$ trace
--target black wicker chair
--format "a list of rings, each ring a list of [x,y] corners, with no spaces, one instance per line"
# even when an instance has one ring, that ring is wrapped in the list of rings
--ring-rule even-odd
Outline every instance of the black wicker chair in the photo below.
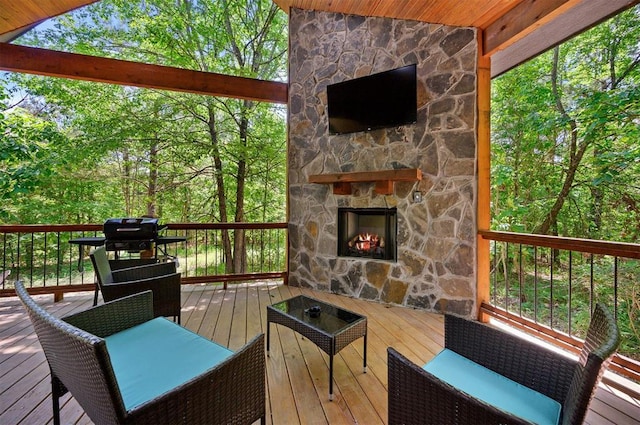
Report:
[[[173,316],[180,323],[181,302],[180,293],[180,274],[176,272],[176,266],[174,262],[166,262],[143,265],[120,269],[114,269],[108,260],[105,247],[101,246],[93,250],[90,254],[96,275],[97,282],[105,302],[112,301],[122,297],[149,290],[153,291],[153,309],[155,317],[164,316]]]
[[[34,302],[21,282],[16,281],[16,292],[27,310],[45,354],[51,371],[54,424],[60,424],[59,398],[69,391],[95,424],[249,424],[259,420],[265,424],[265,370],[264,335],[260,334],[235,353],[164,318],[153,318],[152,293],[148,291],[107,303],[61,319],[52,316]],[[160,389],[173,382],[168,376],[184,379],[166,390]],[[174,359],[168,364],[161,364],[165,358]],[[148,353],[143,360],[141,353]],[[198,361],[198,369],[193,366]]]
[[[581,424],[603,373],[620,340],[619,332],[614,317],[601,305],[596,305],[583,349],[577,361],[566,356],[488,325],[449,315],[445,315],[445,349],[454,352],[453,356],[461,356],[475,363],[474,367],[479,365],[496,373],[527,388],[558,402],[559,424]],[[522,418],[481,400],[486,395],[472,396],[429,372],[429,363],[423,368],[413,363],[390,346],[388,352],[388,382],[389,424],[531,424],[530,420]],[[461,379],[471,379],[471,369],[459,368]],[[481,379],[481,392],[489,394],[494,390]],[[532,402],[527,398],[525,405]]]

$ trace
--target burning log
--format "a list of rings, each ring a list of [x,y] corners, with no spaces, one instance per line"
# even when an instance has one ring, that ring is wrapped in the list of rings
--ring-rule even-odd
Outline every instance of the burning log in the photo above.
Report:
[[[366,255],[383,249],[385,245],[384,238],[376,234],[372,233],[359,233],[350,240],[349,240],[348,244],[350,251],[354,251],[358,254],[364,254]]]

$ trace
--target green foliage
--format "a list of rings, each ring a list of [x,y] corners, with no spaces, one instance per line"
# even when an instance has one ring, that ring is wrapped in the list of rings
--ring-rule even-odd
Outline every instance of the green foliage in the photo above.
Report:
[[[640,237],[638,214],[640,210],[640,187],[637,182],[640,171],[640,59],[637,41],[640,37],[640,9],[636,7],[625,12],[494,80],[492,99],[492,199],[494,226],[503,230],[550,233],[568,236],[636,242]]]
[[[640,238],[640,44],[640,6],[623,13],[494,80],[492,86],[492,227],[498,230],[639,243]],[[596,257],[595,261],[574,252],[572,258],[567,251],[525,248],[521,251],[499,245],[494,252],[493,302],[558,330],[584,336],[592,303],[598,301],[616,309],[624,343],[619,351],[639,360],[640,332],[640,264],[634,260],[619,260],[617,280],[614,279],[614,257]]]
[[[53,198],[38,200],[44,204],[77,203],[72,209],[81,211],[74,217],[52,217],[52,222],[74,222],[101,221],[110,216],[136,216],[153,213],[166,222],[209,221],[233,221],[235,217],[247,221],[282,221],[285,216],[286,124],[281,107],[268,104],[85,82],[18,75],[11,75],[12,84],[27,90],[31,107],[42,120],[55,123],[69,139],[62,156],[69,165],[62,169],[66,185],[64,193],[49,193]],[[286,16],[272,1],[189,1],[177,3],[165,0],[141,1],[105,0],[55,19],[51,25],[29,33],[19,41],[26,44],[93,55],[271,80],[286,78]],[[28,213],[16,210],[17,221],[26,224]],[[35,188],[43,183],[29,179]]]
[[[16,220],[15,215],[21,205],[29,207],[30,202],[29,198],[41,193],[40,188],[45,184],[51,181],[57,174],[57,169],[64,166],[64,159],[58,155],[58,150],[65,145],[66,139],[54,123],[39,119],[20,109],[16,109],[9,111],[5,111],[0,117],[0,165],[0,199],[3,205],[0,209],[0,220]]]

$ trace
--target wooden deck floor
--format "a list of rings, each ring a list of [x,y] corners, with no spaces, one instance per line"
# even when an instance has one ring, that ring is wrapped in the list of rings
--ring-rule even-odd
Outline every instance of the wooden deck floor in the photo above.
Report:
[[[368,319],[368,373],[362,372],[362,338],[342,350],[335,358],[334,387],[335,401],[328,401],[328,357],[311,342],[283,326],[272,325],[271,353],[267,360],[267,424],[383,424],[387,422],[387,390],[386,347],[393,346],[416,362],[423,363],[439,351],[443,342],[443,322],[441,316],[404,308],[394,307],[276,284],[238,285],[227,290],[212,286],[188,285],[183,287],[182,323],[190,329],[231,349],[237,349],[257,333],[266,331],[266,305],[303,293],[366,315]],[[0,299],[0,424],[46,424],[52,422],[48,368],[27,316],[16,298]],[[587,418],[587,424],[640,424],[640,402],[611,388],[601,385]],[[64,301],[54,304],[50,295],[35,298],[57,316],[89,308],[92,301],[92,293],[66,294]],[[63,401],[62,420],[64,424],[88,424],[92,423],[72,397],[67,395]]]

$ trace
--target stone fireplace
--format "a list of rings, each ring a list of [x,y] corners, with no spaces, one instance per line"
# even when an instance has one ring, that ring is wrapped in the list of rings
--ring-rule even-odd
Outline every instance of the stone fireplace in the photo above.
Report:
[[[293,9],[290,13],[288,188],[289,192],[289,284],[387,303],[470,316],[476,315],[476,98],[477,34],[474,28],[459,28],[421,22]],[[418,94],[418,118],[415,124],[366,132],[335,135],[328,133],[326,85],[403,66],[417,63]],[[351,211],[365,209],[395,212],[395,260],[368,255],[343,256],[342,226],[336,212],[340,209]],[[396,181],[386,186],[369,181],[359,181],[343,185],[322,184],[324,176],[364,172],[375,173],[404,169],[419,170],[422,180]]]
[[[338,224],[337,250],[338,256],[360,258],[366,258],[392,261],[396,261],[397,217],[397,212],[395,208],[390,209],[376,208],[339,208],[337,220]]]

